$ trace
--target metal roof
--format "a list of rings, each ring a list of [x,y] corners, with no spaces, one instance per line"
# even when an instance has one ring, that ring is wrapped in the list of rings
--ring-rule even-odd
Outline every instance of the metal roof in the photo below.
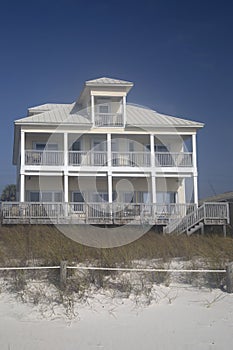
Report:
[[[206,198],[199,201],[200,203],[201,204],[205,202],[221,202],[226,201],[233,202],[233,191],[229,191],[231,192],[226,192],[216,195],[209,197]]]
[[[61,104],[51,103],[47,103],[42,105],[30,107],[28,109],[29,113],[31,110],[33,113],[39,111],[48,111],[53,109],[56,108],[63,106],[66,106],[70,104]]]
[[[153,127],[189,127],[200,128],[204,126],[204,124],[199,122],[193,121],[186,119],[179,118],[162,114],[150,109],[140,106],[127,104],[127,125],[129,126],[144,127],[148,126]],[[87,114],[86,115],[80,111],[75,111],[75,103],[71,104],[63,105],[52,105],[54,108],[50,110],[30,116],[16,120],[14,124],[37,124],[41,125],[42,124],[46,125],[57,124],[58,125],[62,123],[66,124],[89,125],[91,124]],[[35,107],[39,110],[41,110],[41,106]],[[47,105],[51,106],[51,104]]]
[[[204,126],[204,124],[199,122],[189,120],[163,114],[157,112],[148,108],[136,105],[129,104],[127,107],[127,124],[143,127],[143,126],[162,127],[197,127],[199,128]]]
[[[63,123],[66,124],[78,124],[82,125],[85,124],[90,124],[90,121],[85,117],[80,114],[76,113],[72,113],[73,108],[75,104],[74,103],[72,104],[62,105],[51,110],[23,118],[19,119],[15,121],[15,124],[31,124],[38,125],[36,124],[42,125],[40,124],[47,125],[55,124],[58,125]],[[38,106],[39,111],[40,110],[40,106]]]
[[[85,82],[85,85],[133,85],[133,83],[132,82],[116,79],[115,78],[101,77],[102,78],[92,79],[94,80],[89,80]]]

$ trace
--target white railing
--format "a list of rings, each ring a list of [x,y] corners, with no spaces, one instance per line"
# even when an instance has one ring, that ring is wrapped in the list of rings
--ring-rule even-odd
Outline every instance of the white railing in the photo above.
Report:
[[[29,150],[25,150],[25,165],[53,165],[55,166],[64,164],[64,152],[62,151],[57,151]]]
[[[151,156],[150,152],[113,152],[112,155],[112,165],[114,166],[118,166],[141,167],[149,167],[151,164]]]
[[[12,219],[12,220],[19,219],[55,219],[68,218],[76,214],[78,214],[88,222],[88,220],[103,219],[118,220],[136,219],[143,223],[146,218],[155,222],[160,223],[169,219],[170,217],[175,218],[184,216],[193,208],[193,204],[156,204],[134,203],[116,203],[118,202],[111,203],[105,202],[89,203],[83,202],[61,203],[51,202],[47,203],[43,202],[2,202],[1,207],[1,216],[3,220]]]
[[[193,165],[192,158],[192,153],[190,152],[181,152],[177,153],[171,152],[156,152],[155,155],[155,164],[156,166],[165,167],[190,167]]]
[[[69,151],[69,165],[89,166],[100,166],[107,165],[107,152],[105,151],[93,151],[89,152],[85,151]]]
[[[26,218],[24,219],[31,218],[41,218],[39,219],[48,218],[56,218],[64,215],[64,203],[47,202],[49,203],[35,202],[26,202],[22,203],[14,202],[2,202],[1,208],[1,212],[2,218],[9,219]]]
[[[122,166],[135,167],[151,167],[151,152],[112,152],[112,166],[117,166],[124,167]],[[25,165],[46,165],[57,166],[64,165],[64,151],[53,151],[25,150]],[[69,151],[68,157],[69,161],[69,165],[100,166],[107,165],[107,151],[93,151]],[[155,152],[155,165],[161,167],[192,167],[192,153],[181,153]]]
[[[121,113],[114,113],[116,114],[110,113],[95,113],[95,126],[100,127],[106,127],[104,126],[111,127],[123,127],[124,125],[123,114]]]
[[[229,223],[229,207],[228,203],[203,203],[203,205],[198,208],[181,219],[177,218],[177,219],[172,221],[163,229],[164,233],[169,234],[175,232],[180,234],[181,233],[186,232],[197,224],[202,221],[213,220],[223,220],[227,223]]]

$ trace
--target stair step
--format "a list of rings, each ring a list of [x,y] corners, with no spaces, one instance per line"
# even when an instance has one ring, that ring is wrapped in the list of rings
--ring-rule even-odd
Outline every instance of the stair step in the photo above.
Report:
[[[203,222],[200,222],[196,224],[192,227],[187,230],[187,235],[189,236],[193,233],[197,231],[203,227],[204,226]]]

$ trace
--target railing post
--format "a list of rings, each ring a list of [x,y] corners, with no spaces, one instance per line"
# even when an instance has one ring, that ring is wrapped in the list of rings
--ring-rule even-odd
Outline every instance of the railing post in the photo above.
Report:
[[[60,266],[60,289],[63,290],[66,288],[67,276],[67,261],[61,261]]]
[[[233,293],[233,262],[229,263],[226,267],[226,282],[227,292],[229,293]]]

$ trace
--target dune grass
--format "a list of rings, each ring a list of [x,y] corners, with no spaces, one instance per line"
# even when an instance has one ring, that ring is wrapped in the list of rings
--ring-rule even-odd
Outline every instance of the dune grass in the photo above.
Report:
[[[233,238],[229,237],[223,238],[222,235],[214,234],[202,236],[200,235],[193,235],[189,237],[185,235],[175,236],[165,236],[152,230],[136,241],[121,247],[104,249],[88,247],[75,242],[65,236],[57,230],[57,228],[51,225],[17,225],[13,226],[4,226],[0,227],[0,265],[11,266],[31,264],[35,263],[43,265],[59,265],[61,260],[66,260],[70,263],[76,262],[89,263],[94,263],[100,266],[130,266],[132,261],[146,259],[161,259],[168,262],[171,258],[181,257],[188,260],[196,258],[204,259],[209,261],[211,266],[220,267],[224,266],[229,261],[233,261]]]

